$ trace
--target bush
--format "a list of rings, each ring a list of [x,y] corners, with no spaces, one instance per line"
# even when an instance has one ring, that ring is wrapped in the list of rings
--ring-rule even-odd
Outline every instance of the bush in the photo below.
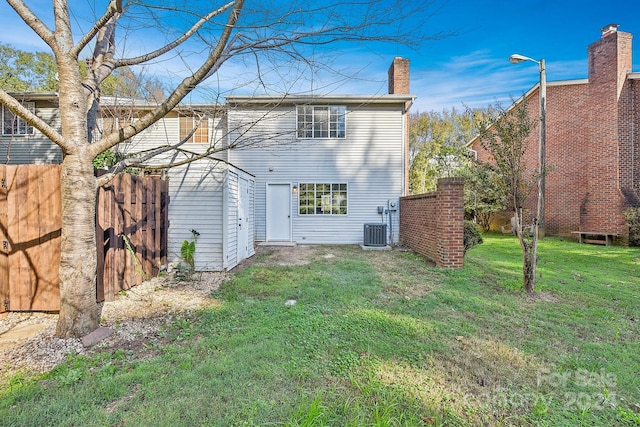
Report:
[[[640,246],[640,207],[633,208],[629,208],[624,211],[624,217],[625,215],[627,225],[629,229],[629,246]]]
[[[470,249],[478,245],[484,243],[478,226],[474,222],[470,221],[464,221],[464,235],[463,239],[464,245],[464,251],[465,253]]]

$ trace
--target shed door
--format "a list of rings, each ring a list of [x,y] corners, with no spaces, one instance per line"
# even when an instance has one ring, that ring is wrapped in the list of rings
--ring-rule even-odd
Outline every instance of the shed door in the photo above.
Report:
[[[249,251],[249,217],[247,208],[249,203],[249,181],[239,176],[238,181],[238,231],[237,254],[237,261],[239,262],[247,258]]]
[[[267,190],[266,201],[267,205],[266,220],[266,241],[290,241],[291,237],[291,192],[289,184],[267,184]]]

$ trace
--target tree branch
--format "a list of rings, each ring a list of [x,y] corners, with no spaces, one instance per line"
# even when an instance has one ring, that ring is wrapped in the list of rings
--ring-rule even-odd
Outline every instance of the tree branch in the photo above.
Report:
[[[122,0],[111,0],[109,4],[105,13],[83,37],[74,48],[72,54],[77,57],[82,50],[109,21],[113,17],[117,14],[121,14],[123,10]]]
[[[129,157],[119,162],[111,168],[110,168],[108,174],[102,175],[98,178],[98,186],[104,185],[110,181],[119,173],[129,167],[133,167],[138,166],[143,163],[158,155],[178,148],[191,139],[191,138],[199,128],[200,120],[198,123],[184,139],[174,145],[167,145],[139,153],[140,154],[144,154],[140,157]]]
[[[65,139],[47,123],[26,108],[17,100],[12,96],[3,90],[0,89],[0,102],[3,104],[17,116],[36,128],[54,143],[60,147],[63,151],[67,151],[69,148]]]
[[[89,147],[94,157],[103,151],[141,132],[163,117],[170,111],[178,105],[183,98],[187,95],[201,82],[210,75],[211,70],[215,68],[219,68],[222,64],[221,58],[226,58],[225,52],[227,51],[230,38],[241,13],[244,4],[244,0],[234,0],[234,7],[229,16],[217,44],[211,51],[205,62],[190,76],[184,79],[174,90],[164,102],[143,116],[134,123],[123,128],[118,133],[113,133],[102,139]]]
[[[235,1],[232,1],[214,11],[212,11],[199,20],[187,31],[181,36],[172,42],[152,52],[133,58],[121,59],[116,62],[116,68],[127,66],[137,65],[154,59],[162,55],[171,51],[194,35],[202,26],[212,18],[222,13],[234,5]]]
[[[52,50],[56,51],[57,44],[53,33],[31,10],[22,0],[7,0],[7,2],[31,29],[39,35],[42,40],[50,46]]]

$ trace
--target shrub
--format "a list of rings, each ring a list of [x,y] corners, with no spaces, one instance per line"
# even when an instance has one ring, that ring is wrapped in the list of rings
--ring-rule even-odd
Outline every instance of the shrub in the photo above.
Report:
[[[474,222],[470,221],[464,221],[464,235],[463,239],[464,245],[464,251],[465,253],[470,249],[478,245],[483,243],[483,240],[480,231],[478,227]]]
[[[629,246],[640,246],[640,207],[636,207],[632,208],[629,208],[624,211],[624,217],[625,215],[627,225],[629,229]]]

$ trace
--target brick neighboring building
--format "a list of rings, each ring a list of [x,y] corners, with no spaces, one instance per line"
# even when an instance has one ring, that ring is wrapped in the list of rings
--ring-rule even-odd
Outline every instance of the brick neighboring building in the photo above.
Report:
[[[552,82],[547,84],[546,147],[546,160],[547,168],[545,217],[547,235],[569,235],[573,231],[593,231],[615,233],[626,237],[628,232],[622,212],[627,207],[640,205],[640,73],[632,71],[632,34],[616,30],[618,25],[610,25],[602,29],[602,37],[588,47],[588,79]],[[531,133],[525,160],[531,170],[537,169],[538,143],[537,127]],[[522,96],[527,99],[531,117],[539,117],[539,83]],[[478,140],[472,140],[468,146],[478,152],[478,159],[487,161],[490,156],[481,148]]]

